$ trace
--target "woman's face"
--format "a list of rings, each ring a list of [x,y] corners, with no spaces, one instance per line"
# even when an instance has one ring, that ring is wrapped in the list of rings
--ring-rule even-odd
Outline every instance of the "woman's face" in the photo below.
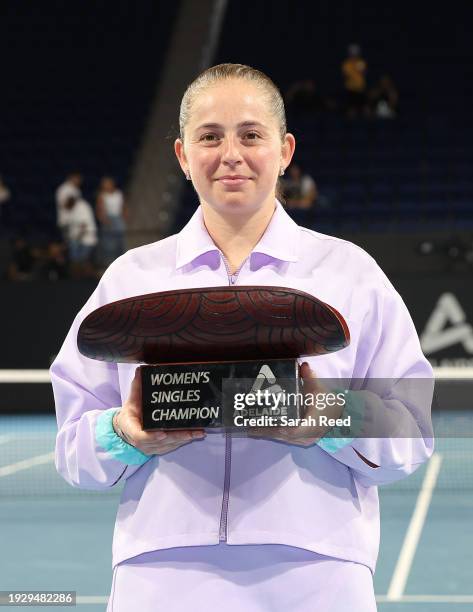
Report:
[[[271,112],[266,95],[258,86],[240,79],[232,79],[211,86],[202,92],[194,101],[184,136],[184,143],[178,138],[175,144],[175,150],[183,171],[189,173],[202,204],[207,205],[221,213],[233,214],[252,213],[266,206],[273,208],[276,183],[281,169],[289,164],[295,148],[294,137],[288,133],[282,143],[277,119]]]

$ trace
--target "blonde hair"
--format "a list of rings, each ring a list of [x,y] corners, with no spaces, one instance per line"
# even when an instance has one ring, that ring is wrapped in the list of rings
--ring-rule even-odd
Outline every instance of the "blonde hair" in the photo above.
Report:
[[[200,93],[209,87],[225,80],[240,79],[253,83],[262,90],[267,98],[271,113],[277,120],[281,141],[283,143],[287,130],[284,102],[280,91],[273,81],[263,72],[247,65],[226,63],[210,67],[200,74],[187,88],[183,96],[180,107],[179,122],[180,139],[184,142],[184,133],[189,120],[193,103]],[[279,178],[276,185],[276,197],[283,202],[283,192]]]
[[[287,131],[285,110],[282,96],[278,88],[270,78],[261,71],[246,65],[238,64],[226,63],[210,67],[200,74],[187,88],[184,94],[181,102],[179,118],[180,138],[184,142],[184,136],[185,128],[188,123],[193,103],[199,94],[206,89],[211,86],[222,81],[230,79],[241,79],[252,83],[261,88],[267,97],[271,112],[277,119],[279,126],[281,141],[283,141]]]

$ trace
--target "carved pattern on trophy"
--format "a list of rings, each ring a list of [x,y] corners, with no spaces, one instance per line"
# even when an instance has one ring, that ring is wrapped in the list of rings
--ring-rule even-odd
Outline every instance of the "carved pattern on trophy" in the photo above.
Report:
[[[155,363],[196,362],[267,358],[295,358],[306,355],[320,355],[339,350],[349,344],[349,332],[343,317],[333,308],[309,294],[297,290],[280,287],[238,286],[188,289],[162,292],[123,299],[101,307],[87,316],[80,326],[78,337],[78,345],[81,352],[88,357],[106,361],[136,363]]]

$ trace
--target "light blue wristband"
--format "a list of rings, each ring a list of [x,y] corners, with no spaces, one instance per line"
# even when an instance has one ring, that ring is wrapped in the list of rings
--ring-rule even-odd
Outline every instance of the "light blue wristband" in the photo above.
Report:
[[[115,414],[120,408],[112,408],[104,411],[97,417],[95,432],[95,438],[98,445],[115,459],[127,465],[142,465],[152,457],[145,454],[138,449],[126,442],[120,437],[115,432],[112,421]]]
[[[336,426],[330,429],[327,435],[318,440],[317,445],[325,451],[332,454],[348,445],[354,440],[356,435],[360,433],[364,414],[364,402],[358,395],[349,391],[335,389],[335,393],[343,392],[346,401],[344,410],[341,419],[350,416],[350,432],[354,437],[341,437],[345,427]]]

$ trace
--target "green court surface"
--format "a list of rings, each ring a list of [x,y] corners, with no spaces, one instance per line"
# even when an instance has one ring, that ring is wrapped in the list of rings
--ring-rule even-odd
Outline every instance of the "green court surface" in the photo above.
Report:
[[[75,590],[78,597],[78,609],[87,612],[104,612],[111,583],[111,543],[119,490],[102,493],[84,492],[69,487],[55,472],[51,454],[54,447],[55,420],[50,417],[0,417],[0,590]],[[433,459],[407,480],[380,489],[381,517],[381,544],[375,580],[378,608],[381,612],[436,612],[473,610],[473,444],[473,438],[445,439],[439,438]],[[28,610],[41,610],[53,608],[29,606]]]

